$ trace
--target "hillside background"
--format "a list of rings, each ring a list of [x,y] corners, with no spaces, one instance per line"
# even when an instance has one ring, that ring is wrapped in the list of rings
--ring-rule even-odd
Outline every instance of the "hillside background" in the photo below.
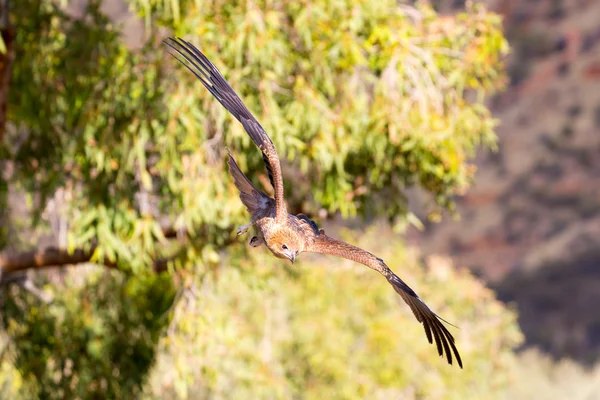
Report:
[[[497,289],[502,300],[516,303],[520,313],[520,323],[529,345],[539,347],[556,357],[572,357],[586,364],[595,362],[600,355],[600,316],[593,305],[600,302],[600,30],[597,22],[600,15],[600,1],[524,1],[489,1],[490,7],[503,15],[505,32],[513,50],[507,60],[510,83],[506,90],[489,102],[494,115],[499,119],[497,152],[480,154],[474,187],[458,203],[460,221],[445,220],[439,224],[429,224],[423,233],[411,231],[411,240],[426,252],[450,254],[457,264],[467,266]],[[448,13],[451,9],[451,1],[442,5]]]

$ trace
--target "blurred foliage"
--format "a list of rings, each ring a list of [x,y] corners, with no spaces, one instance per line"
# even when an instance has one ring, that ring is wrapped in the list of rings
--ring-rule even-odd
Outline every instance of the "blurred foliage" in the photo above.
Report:
[[[128,49],[121,39],[118,31],[100,11],[100,0],[91,0],[82,18],[73,18],[50,0],[26,0],[16,3],[11,11],[17,31],[16,59],[10,95],[9,121],[17,128],[5,138],[6,154],[16,165],[12,179],[31,195],[39,212],[59,186],[69,195],[70,246],[83,246],[95,237],[100,244],[96,256],[122,260],[136,270],[145,267],[152,258],[161,255],[159,217],[190,231],[202,227],[198,245],[223,245],[233,226],[248,220],[225,167],[225,145],[230,148],[249,177],[265,176],[262,160],[249,138],[193,76],[170,57],[157,40],[164,36],[163,26],[192,40],[218,65],[272,137],[284,161],[285,177],[299,183],[286,186],[292,210],[315,215],[320,208],[344,215],[384,216],[402,223],[407,213],[404,188],[415,183],[430,192],[438,205],[453,211],[453,196],[467,189],[475,168],[468,162],[478,144],[494,145],[494,122],[483,100],[506,82],[500,56],[508,49],[501,32],[501,18],[476,4],[454,18],[440,18],[427,5],[414,8],[400,5],[394,0],[380,2],[325,0],[319,2],[131,1],[132,8],[151,19],[142,49]]]
[[[444,258],[431,258],[424,269],[415,260],[417,254],[405,251],[401,240],[388,228],[377,227],[365,232],[351,231],[341,232],[340,236],[355,241],[360,237],[361,244],[385,259],[427,302],[438,314],[459,325],[460,329],[449,328],[455,336],[465,361],[465,370],[445,364],[425,338],[422,326],[416,322],[409,309],[379,274],[349,261],[315,255],[303,255],[302,261],[289,271],[270,255],[260,251],[243,258],[232,252],[215,274],[188,289],[181,297],[182,306],[173,317],[173,333],[163,339],[161,353],[151,378],[147,394],[156,398],[224,399],[237,398],[275,399],[301,398],[312,399],[332,398],[339,399],[497,399],[515,378],[516,357],[512,350],[523,340],[514,313],[496,300],[492,291],[465,270],[457,270]]]
[[[45,285],[54,296],[50,305],[13,286],[5,294],[1,317],[7,339],[0,371],[1,395],[18,393],[24,398],[129,398],[142,395],[152,398],[291,398],[295,397],[380,398],[480,398],[503,391],[516,364],[512,350],[521,340],[514,313],[504,308],[477,280],[444,264],[420,270],[388,230],[359,237],[371,251],[380,251],[442,316],[462,326],[456,334],[466,367],[463,371],[447,366],[426,341],[421,327],[381,276],[350,263],[323,259],[292,269],[260,251],[248,256],[242,246],[231,246],[234,227],[249,220],[225,167],[226,146],[231,149],[240,165],[257,184],[266,180],[262,158],[246,134],[186,69],[168,56],[160,41],[168,31],[194,41],[223,72],[273,138],[282,158],[290,209],[314,215],[321,210],[344,216],[385,217],[398,226],[410,217],[403,191],[416,184],[432,195],[432,212],[453,211],[453,197],[468,188],[475,169],[470,163],[476,146],[493,147],[495,123],[483,101],[506,83],[501,58],[507,49],[499,16],[471,3],[465,13],[441,18],[428,5],[405,6],[395,0],[371,1],[322,0],[316,1],[129,0],[130,6],[146,23],[145,40],[139,48],[128,47],[111,21],[101,12],[101,0],[91,0],[79,16],[65,11],[66,1],[22,0],[11,3],[11,17],[16,29],[16,50],[8,110],[9,128],[0,147],[0,160],[14,166],[7,182],[25,193],[39,230],[48,225],[47,206],[59,188],[66,204],[54,210],[68,222],[69,248],[96,246],[95,258],[117,261],[120,271],[107,274],[69,272],[67,281]],[[177,253],[170,276],[148,277],[152,260]],[[161,227],[165,223],[188,233],[186,240],[166,241]],[[32,241],[30,231],[15,240]]]
[[[593,400],[598,398],[600,393],[600,362],[594,367],[586,368],[571,360],[565,359],[556,362],[549,357],[536,350],[528,350],[520,354],[516,373],[520,378],[513,381],[504,398],[509,399],[530,399],[535,398],[549,400],[561,400],[565,399],[582,400]]]
[[[10,360],[22,378],[22,383],[12,385],[17,388],[22,398],[66,399],[77,398],[131,398],[139,393],[154,362],[156,348],[159,338],[169,321],[168,313],[175,297],[175,291],[171,278],[165,274],[125,278],[122,273],[102,271],[89,276],[85,283],[68,282],[68,292],[49,285],[54,298],[48,305],[38,298],[13,286],[3,297],[3,311],[0,317],[3,328],[10,338],[10,347],[3,356],[4,360]]]
[[[154,154],[161,148],[175,160],[182,156],[160,143],[177,139],[171,135],[160,136],[166,130],[165,94],[162,90],[159,65],[162,54],[147,47],[138,52],[128,51],[120,39],[119,33],[99,10],[100,1],[91,1],[83,19],[75,19],[64,13],[52,1],[32,0],[15,3],[13,10],[17,34],[16,60],[11,85],[20,90],[11,90],[9,117],[18,128],[7,146],[16,166],[13,180],[36,199],[35,216],[39,217],[48,199],[58,187],[63,187],[70,195],[70,246],[90,244],[90,239],[95,238],[102,244],[97,253],[98,258],[130,260],[135,268],[146,264],[155,255],[154,242],[163,238],[157,222],[148,212],[142,213],[135,195],[154,184],[148,170],[156,162]],[[156,189],[176,210],[178,201],[170,186],[164,182],[167,176],[156,175]],[[162,169],[164,173],[176,174],[176,167]]]

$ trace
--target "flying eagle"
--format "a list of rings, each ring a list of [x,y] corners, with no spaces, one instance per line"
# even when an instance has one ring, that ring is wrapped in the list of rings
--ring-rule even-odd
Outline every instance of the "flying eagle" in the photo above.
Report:
[[[168,38],[163,42],[174,52],[169,52],[193,73],[216,99],[241,123],[248,134],[261,151],[271,183],[274,189],[274,199],[255,187],[239,168],[233,157],[229,154],[228,163],[230,172],[240,193],[241,200],[251,215],[251,222],[239,228],[238,235],[246,233],[253,224],[258,229],[259,235],[252,238],[250,243],[254,248],[264,244],[276,257],[288,259],[293,263],[301,252],[312,252],[342,257],[365,265],[381,273],[409,306],[418,321],[422,323],[429,343],[435,341],[440,357],[445,354],[449,365],[453,362],[453,354],[458,364],[462,369],[462,361],[454,342],[453,336],[443,324],[441,319],[423,302],[415,292],[388,267],[382,259],[367,251],[329,236],[304,214],[293,215],[288,213],[285,204],[282,172],[278,155],[273,143],[263,128],[215,66],[192,44],[180,38]]]

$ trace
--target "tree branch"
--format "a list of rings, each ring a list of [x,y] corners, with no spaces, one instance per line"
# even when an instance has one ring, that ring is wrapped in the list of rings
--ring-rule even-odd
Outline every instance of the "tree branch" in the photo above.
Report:
[[[0,268],[5,274],[28,269],[38,269],[50,267],[89,262],[92,256],[94,249],[87,251],[79,249],[70,254],[65,250],[59,249],[55,247],[50,247],[43,249],[20,253],[13,256],[0,256]],[[108,266],[114,267],[113,264]]]
[[[41,269],[65,266],[90,262],[96,246],[91,246],[90,250],[77,249],[70,254],[67,250],[54,247],[49,247],[38,250],[24,252],[9,256],[4,256],[0,255],[0,277],[18,271],[33,269]],[[169,259],[160,259],[154,261],[154,271],[159,272],[166,270]],[[178,237],[178,231],[171,227],[167,227],[162,229],[165,237],[170,239]],[[106,259],[93,262],[111,268],[116,268],[117,264]]]
[[[56,267],[66,266],[90,262],[95,249],[93,246],[89,251],[78,249],[71,253],[64,249],[60,249],[55,247],[48,247],[43,249],[20,253],[12,256],[0,256],[0,270],[4,276],[19,271],[34,269],[42,269]],[[154,262],[153,267],[156,273],[166,270],[168,263],[171,259],[159,259]],[[102,261],[94,261],[93,263],[105,266],[109,268],[116,268],[117,264],[106,259]]]

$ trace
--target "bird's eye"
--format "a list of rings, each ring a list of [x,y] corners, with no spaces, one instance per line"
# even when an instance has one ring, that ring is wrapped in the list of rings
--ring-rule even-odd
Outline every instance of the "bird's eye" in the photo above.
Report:
[[[286,244],[284,244],[281,246],[283,250],[288,250],[288,248]]]

